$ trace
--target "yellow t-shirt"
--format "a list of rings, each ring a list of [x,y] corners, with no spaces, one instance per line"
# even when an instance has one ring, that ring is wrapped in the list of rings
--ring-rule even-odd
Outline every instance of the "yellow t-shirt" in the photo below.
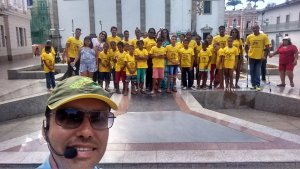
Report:
[[[124,60],[126,63],[127,61],[126,71],[126,75],[131,75],[129,76],[136,75],[137,75],[137,73],[136,69],[137,63],[136,63],[134,55],[131,56],[130,54],[126,54]],[[135,72],[132,74],[128,71],[131,70]]]
[[[179,50],[180,50],[178,46],[167,45],[166,48],[166,52],[168,60],[168,65],[178,65],[179,63],[179,56],[178,58]]]
[[[249,35],[246,40],[246,45],[250,46],[249,47],[249,49],[248,54],[249,58],[256,59],[262,59],[264,52],[265,46],[270,45],[270,42],[268,36],[265,34],[261,33],[258,35],[257,36],[252,33],[252,34]]]
[[[189,48],[195,49],[197,45],[196,41],[192,39],[189,43],[188,47],[189,45]]]
[[[126,43],[130,45],[133,45],[132,40],[128,39],[128,41],[125,41],[125,39],[121,41],[124,43],[125,46]]]
[[[242,51],[240,51],[240,46],[244,45],[243,44],[241,39],[237,40],[237,39],[233,41],[233,47],[234,45],[237,49],[238,48],[239,55],[240,54],[242,54]]]
[[[110,56],[110,58],[111,68],[114,69],[115,68],[115,64],[114,60],[116,56],[117,52],[118,54],[118,50],[117,48],[114,52],[112,49],[109,49],[108,52]]]
[[[183,44],[179,41],[180,42],[176,42],[176,46],[180,49],[183,48]]]
[[[134,55],[135,57],[139,56],[145,58],[149,57],[148,56],[148,53],[146,49],[141,50],[138,48],[134,50]],[[145,60],[137,60],[137,68],[148,68],[147,62],[146,58]]]
[[[194,50],[192,48],[184,49],[186,48],[181,48],[179,52],[181,55],[181,65],[179,65],[183,68],[191,67],[193,65],[192,61],[192,57],[194,57],[195,53],[194,55]]]
[[[229,37],[229,35],[224,35],[222,38],[220,35],[216,35],[213,39],[212,45],[213,44],[217,42],[219,42],[221,48],[225,48],[227,46],[227,42]]]
[[[155,46],[153,47],[152,47],[149,53],[150,54],[154,57],[152,58],[153,68],[164,68],[164,64],[165,60],[164,58],[157,58],[157,56],[161,55],[165,55],[166,53],[166,51],[164,47],[157,48],[159,47]]]
[[[119,36],[113,37],[110,35],[107,37],[107,41],[110,47],[110,42],[113,41],[116,43],[117,46],[117,43],[121,41],[121,38]]]
[[[101,51],[98,55],[99,60],[100,59],[98,68],[99,72],[110,72],[110,67],[111,69],[110,64],[110,57],[109,53],[107,53],[105,54],[103,50],[102,53]]]
[[[214,51],[214,48],[212,44],[210,45],[209,45],[207,49],[211,51],[212,55],[211,60],[211,64],[216,64],[217,60],[217,57]]]
[[[221,57],[223,57],[223,49],[221,48],[217,51],[216,62],[216,69],[222,69],[223,67],[222,63],[221,62]]]
[[[196,48],[195,48],[198,55],[199,53],[202,49],[202,44],[201,42],[199,46],[196,42]]]
[[[83,44],[81,40],[78,40],[74,37],[69,37],[67,40],[66,44],[69,45],[68,51],[66,52],[68,52],[68,56],[71,58],[75,58],[78,54],[80,46],[81,48]]]
[[[122,53],[118,52],[116,54],[116,59],[117,61],[115,67],[115,71],[121,71],[121,68],[122,70],[125,66],[125,59],[127,52],[123,51]]]
[[[42,57],[43,62],[44,62],[48,63],[46,64],[49,65],[53,66],[53,68],[51,71],[46,65],[45,63],[44,65],[44,71],[45,73],[54,72],[54,63],[55,65],[54,55],[52,53],[46,54],[48,53],[44,52],[41,57]]]
[[[211,51],[210,50],[210,49],[205,50],[207,51],[201,50],[199,54],[198,53],[199,65],[199,70],[207,70],[208,68],[208,71],[211,67],[211,65],[209,61],[212,55]],[[206,69],[205,67],[208,63],[208,67]]]
[[[52,47],[51,48],[51,52],[53,55],[54,57],[56,54],[55,49]],[[43,48],[42,51],[42,53],[46,53],[45,50],[45,48]]]
[[[238,48],[237,48],[233,46],[232,48],[226,47],[223,49],[224,63],[224,68],[226,68],[233,69],[235,65],[236,60],[236,56],[239,55]]]
[[[136,44],[138,40],[138,39],[135,38],[131,40],[132,44],[132,46],[133,44],[135,48],[138,48],[137,44]],[[142,39],[143,38],[139,39],[142,40]]]
[[[156,46],[156,41],[153,39],[151,39],[147,37],[148,38],[146,38],[142,41],[144,41],[144,47],[148,52],[149,53],[152,48],[152,47]]]

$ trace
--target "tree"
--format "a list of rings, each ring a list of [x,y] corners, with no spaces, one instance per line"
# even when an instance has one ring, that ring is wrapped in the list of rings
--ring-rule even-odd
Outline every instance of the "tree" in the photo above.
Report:
[[[235,10],[235,7],[236,6],[240,4],[242,4],[241,0],[228,0],[228,3],[227,1],[226,6],[233,6],[234,8],[233,10]]]
[[[257,7],[256,3],[259,1],[265,2],[263,1],[265,0],[247,0],[247,2],[254,2],[254,7]]]
[[[276,5],[276,3],[268,3],[266,7],[265,8],[265,9],[269,9],[275,7]]]

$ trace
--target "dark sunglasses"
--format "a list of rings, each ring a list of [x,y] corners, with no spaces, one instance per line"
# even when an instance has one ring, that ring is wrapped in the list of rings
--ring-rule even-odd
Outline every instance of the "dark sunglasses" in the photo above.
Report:
[[[93,112],[85,112],[72,108],[67,108],[65,109],[58,109],[55,113],[51,113],[51,114],[55,114],[55,118],[56,124],[64,128],[69,129],[73,129],[77,128],[81,125],[84,120],[85,116],[88,116],[90,124],[91,125],[93,129],[99,130],[108,129],[112,127],[114,122],[115,117],[113,113],[109,112],[103,112],[99,111]]]

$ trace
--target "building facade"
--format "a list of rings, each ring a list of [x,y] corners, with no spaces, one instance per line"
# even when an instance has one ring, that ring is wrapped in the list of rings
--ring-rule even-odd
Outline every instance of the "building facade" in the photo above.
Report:
[[[0,0],[0,61],[7,60],[11,61],[20,58],[33,57],[32,50],[31,36],[30,21],[31,17],[30,12],[27,8],[27,0]]]
[[[291,0],[281,4],[271,7],[265,9],[259,13],[258,20],[261,26],[263,31],[268,34],[269,37],[271,42],[275,49],[279,46],[282,41],[283,36],[289,36],[291,39],[293,44],[295,44],[299,49],[300,45],[300,40],[299,42],[300,34],[300,0]]]
[[[248,35],[252,33],[252,31],[251,27],[259,21],[257,21],[258,15],[258,10],[257,10],[251,6],[251,3],[249,3],[246,8],[241,10],[237,10],[225,11],[225,17],[224,24],[226,28],[226,32],[228,35],[233,28],[234,28],[238,29],[240,33],[240,37],[245,39]]]
[[[167,28],[173,33],[192,31],[197,33],[202,36],[206,36],[208,34],[212,34],[214,35],[218,33],[218,26],[224,24],[225,0],[108,0],[51,0],[53,12],[49,12],[54,16],[50,16],[54,19],[56,14],[58,18],[50,21],[55,30],[59,29],[64,31],[52,32],[56,34],[56,38],[61,36],[61,40],[63,48],[66,40],[77,27],[82,29],[83,37],[90,34],[99,34],[101,30],[106,30],[109,35],[111,26],[117,26],[119,35],[120,34],[127,29],[130,33],[130,37],[134,38],[134,30],[138,27],[144,32],[152,27],[158,30],[161,28]],[[57,3],[57,11],[56,11],[54,3]]]

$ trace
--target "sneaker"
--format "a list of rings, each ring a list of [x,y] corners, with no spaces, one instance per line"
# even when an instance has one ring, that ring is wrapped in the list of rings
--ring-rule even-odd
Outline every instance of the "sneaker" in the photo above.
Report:
[[[162,90],[160,89],[157,90],[158,93],[162,93]]]
[[[187,90],[187,87],[183,87],[182,90]]]
[[[153,89],[150,93],[152,95],[156,94],[155,93]]]
[[[261,88],[258,86],[256,86],[256,91],[261,91]]]
[[[250,87],[250,90],[256,90],[256,86],[252,86],[254,87]]]

